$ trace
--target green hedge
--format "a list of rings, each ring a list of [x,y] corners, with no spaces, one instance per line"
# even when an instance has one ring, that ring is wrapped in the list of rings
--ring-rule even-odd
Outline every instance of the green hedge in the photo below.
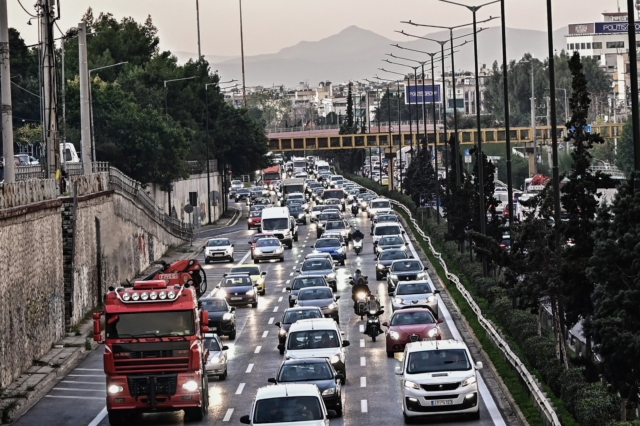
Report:
[[[585,379],[583,368],[571,367],[566,371],[557,358],[555,341],[547,335],[538,336],[537,316],[527,311],[514,308],[512,302],[496,279],[483,277],[482,265],[469,259],[469,253],[460,253],[456,243],[445,240],[446,223],[437,224],[434,219],[428,218],[422,221],[421,229],[432,238],[433,243],[442,254],[450,268],[457,269],[461,281],[472,294],[487,316],[495,321],[512,343],[512,348],[549,388],[556,397],[554,402],[564,425],[575,424],[586,426],[603,426],[611,424],[618,416],[619,399],[610,393],[599,383],[588,383]],[[415,218],[419,217],[417,207],[409,197],[387,189],[365,178],[346,175],[359,184],[384,196],[402,203],[410,209]],[[640,426],[635,424],[624,422],[617,426]],[[447,277],[441,277],[445,282]]]

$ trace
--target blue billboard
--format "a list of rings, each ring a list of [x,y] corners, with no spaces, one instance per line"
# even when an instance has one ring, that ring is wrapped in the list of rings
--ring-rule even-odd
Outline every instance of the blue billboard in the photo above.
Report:
[[[424,84],[424,92],[422,84],[416,85],[405,85],[405,104],[422,104],[424,96],[424,102],[428,104],[432,102],[438,103],[442,103],[441,94],[441,84],[430,85]]]
[[[605,34],[624,33],[628,32],[628,22],[617,22],[614,21],[610,22],[595,22],[595,34]],[[636,33],[640,32],[640,22],[635,22]]]

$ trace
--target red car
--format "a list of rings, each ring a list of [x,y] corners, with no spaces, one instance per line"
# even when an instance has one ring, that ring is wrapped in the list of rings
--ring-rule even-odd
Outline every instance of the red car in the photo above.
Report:
[[[248,242],[251,246],[251,257],[252,261],[254,259],[254,255],[253,255],[256,244],[258,240],[263,238],[270,237],[274,237],[274,234],[268,233],[258,233],[254,235],[253,234],[252,240]]]
[[[248,228],[249,230],[254,229],[260,229],[261,227],[262,213],[262,209],[266,206],[259,205],[255,206],[251,206],[247,220]]]
[[[426,308],[410,308],[408,309],[401,309],[394,312],[389,322],[384,322],[382,325],[389,328],[385,331],[386,341],[386,348],[387,356],[392,358],[396,352],[403,352],[406,344],[413,341],[432,340],[442,340],[442,335],[438,325],[443,322],[442,317],[436,320],[430,310]]]

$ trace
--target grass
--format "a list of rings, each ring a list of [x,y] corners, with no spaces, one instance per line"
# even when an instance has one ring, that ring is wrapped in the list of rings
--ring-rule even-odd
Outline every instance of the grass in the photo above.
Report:
[[[17,405],[17,401],[13,401],[7,405],[2,411],[1,420],[2,418],[2,423],[10,423],[11,419],[11,412],[15,409]]]

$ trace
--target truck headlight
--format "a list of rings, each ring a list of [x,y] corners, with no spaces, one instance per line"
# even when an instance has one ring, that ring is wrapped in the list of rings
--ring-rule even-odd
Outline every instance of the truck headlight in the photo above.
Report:
[[[399,333],[395,331],[390,331],[389,333],[389,337],[394,340],[398,340],[400,337]]]
[[[115,385],[110,385],[108,388],[108,393],[112,394],[116,394],[122,392],[124,387],[117,385],[113,384]]]
[[[461,383],[461,387],[463,387],[468,386],[477,382],[477,379],[475,375],[468,378]]]
[[[185,383],[182,386],[183,389],[189,392],[195,392],[198,388],[198,384],[197,382],[193,380],[190,380]]]

